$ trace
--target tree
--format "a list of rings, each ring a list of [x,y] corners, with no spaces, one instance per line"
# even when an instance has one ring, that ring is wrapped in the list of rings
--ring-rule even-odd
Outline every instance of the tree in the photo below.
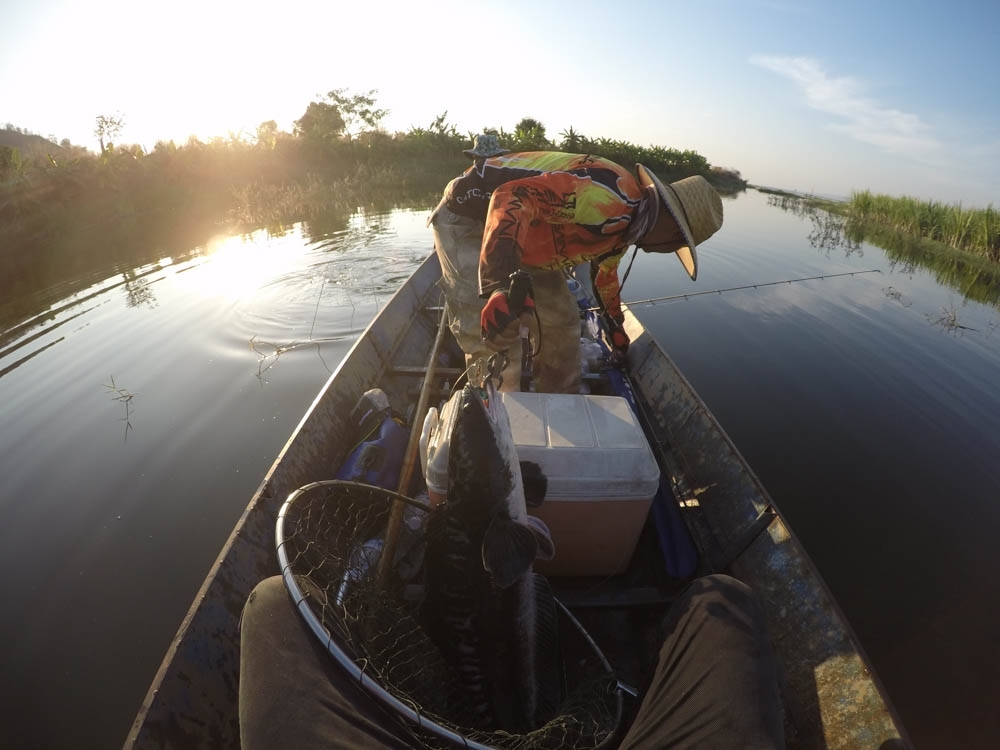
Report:
[[[547,139],[545,126],[541,122],[529,117],[525,117],[520,120],[515,127],[514,138],[519,150],[541,150],[549,147],[550,145]]]
[[[350,95],[344,87],[328,92],[327,97],[339,111],[344,123],[343,130],[349,141],[356,133],[356,127],[363,124],[374,130],[378,128],[380,122],[389,114],[389,110],[375,108],[376,101],[374,97],[378,90],[370,90],[364,94]]]
[[[96,119],[96,125],[94,133],[97,137],[99,141],[101,149],[101,153],[105,154],[109,149],[113,148],[113,141],[121,132],[124,126],[124,117],[119,114],[114,115],[98,115]],[[107,138],[107,144],[104,142]]]
[[[581,148],[581,143],[585,140],[584,136],[576,132],[571,125],[568,130],[564,131],[559,134],[562,139],[561,148],[566,151],[572,153],[578,152]]]
[[[324,102],[310,102],[302,118],[294,122],[294,133],[310,141],[318,143],[333,143],[344,132],[345,122],[339,108],[335,105]]]
[[[257,128],[256,133],[256,139],[258,145],[269,150],[274,150],[277,139],[278,127],[275,120],[270,120],[261,123]]]
[[[435,117],[429,127],[429,131],[434,134],[448,138],[453,138],[458,136],[457,127],[447,122],[447,110]]]

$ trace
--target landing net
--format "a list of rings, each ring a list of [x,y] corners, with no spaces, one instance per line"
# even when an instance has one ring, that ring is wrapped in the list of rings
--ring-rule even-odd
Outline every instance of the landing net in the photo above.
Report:
[[[276,529],[277,552],[282,575],[301,615],[337,662],[369,693],[391,709],[419,746],[433,748],[454,746],[519,750],[531,748],[606,748],[614,741],[622,711],[622,699],[613,673],[604,655],[576,619],[559,603],[562,699],[553,718],[526,734],[476,728],[475,712],[468,695],[464,695],[456,673],[422,627],[419,612],[422,590],[420,568],[425,539],[422,521],[430,506],[389,491],[360,483],[330,480],[306,485],[291,493],[279,512]],[[377,572],[382,540],[393,500],[407,504],[403,528],[392,571],[384,585],[379,585]]]

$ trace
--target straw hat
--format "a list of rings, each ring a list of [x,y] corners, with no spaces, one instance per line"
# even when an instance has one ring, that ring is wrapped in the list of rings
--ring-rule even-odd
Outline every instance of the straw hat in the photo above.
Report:
[[[644,186],[654,185],[665,206],[680,229],[686,242],[678,244],[676,248],[672,248],[667,252],[675,252],[691,279],[697,279],[697,264],[696,245],[711,237],[723,225],[723,208],[720,196],[703,176],[692,176],[665,186],[649,169],[638,163],[636,169],[639,183]]]
[[[511,153],[509,149],[502,148],[499,144],[498,136],[490,134],[475,135],[473,148],[464,150],[463,153],[472,158],[487,158],[504,154]]]

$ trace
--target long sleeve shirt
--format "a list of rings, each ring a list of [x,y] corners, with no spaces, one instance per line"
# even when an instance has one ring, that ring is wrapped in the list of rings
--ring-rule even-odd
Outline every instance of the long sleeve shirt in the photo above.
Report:
[[[498,156],[478,162],[448,184],[441,203],[454,213],[486,222],[479,264],[479,291],[484,297],[507,284],[509,275],[520,267],[554,269],[588,262],[592,265],[595,288],[606,311],[618,320],[621,316],[617,267],[622,256],[640,234],[637,230],[648,209],[649,193],[628,169],[600,157],[556,152],[526,152]]]

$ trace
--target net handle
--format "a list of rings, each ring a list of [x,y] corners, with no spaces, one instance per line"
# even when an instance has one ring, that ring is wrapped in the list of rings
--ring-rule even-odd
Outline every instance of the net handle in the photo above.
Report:
[[[448,328],[449,315],[446,307],[442,311],[435,339],[432,346],[417,403],[408,443],[404,455],[404,460],[398,485],[399,493],[408,492],[416,463],[420,437],[425,416],[428,406],[435,367],[445,332]],[[378,564],[377,579],[382,586],[387,580],[402,526],[404,505],[394,501],[388,519],[383,552]]]

